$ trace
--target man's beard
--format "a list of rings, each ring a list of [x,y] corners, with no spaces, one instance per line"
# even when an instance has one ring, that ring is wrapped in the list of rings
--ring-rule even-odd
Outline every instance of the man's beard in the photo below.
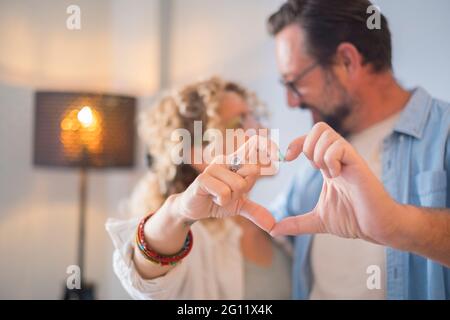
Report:
[[[345,137],[349,134],[349,131],[344,128],[344,122],[347,118],[352,112],[353,108],[350,104],[341,104],[333,108],[333,112],[329,114],[326,114],[320,111],[317,107],[304,103],[300,105],[300,109],[308,109],[315,112],[315,113],[319,114],[320,120],[326,123],[342,136]]]
[[[325,108],[332,111],[328,113],[322,112],[318,107],[307,103],[302,103],[300,106],[301,109],[308,109],[319,115],[319,121],[322,121],[326,123],[342,136],[345,137],[349,135],[350,131],[347,124],[347,128],[344,123],[350,115],[354,112],[355,102],[354,100],[340,83],[334,73],[330,70],[325,70],[325,85],[323,89],[323,94],[326,99],[322,101],[338,101],[333,108]],[[333,95],[336,99],[332,99]]]

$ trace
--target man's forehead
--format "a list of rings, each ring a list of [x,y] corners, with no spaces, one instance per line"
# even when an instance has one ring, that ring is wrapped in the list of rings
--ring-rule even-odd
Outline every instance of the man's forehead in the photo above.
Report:
[[[298,72],[298,68],[307,61],[307,56],[306,51],[304,45],[304,34],[300,27],[293,24],[286,27],[277,34],[275,38],[276,42],[276,50],[277,58],[280,70],[283,76],[288,76],[293,73]]]
[[[285,64],[291,64],[295,61],[293,61],[296,49],[298,50],[298,48],[295,48],[295,44],[293,42],[289,41],[286,39],[281,39],[281,40],[277,42],[277,48],[279,59]]]

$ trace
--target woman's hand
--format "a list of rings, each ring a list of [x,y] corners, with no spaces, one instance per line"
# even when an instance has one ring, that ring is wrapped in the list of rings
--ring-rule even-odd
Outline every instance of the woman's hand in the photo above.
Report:
[[[246,196],[259,176],[272,174],[276,172],[276,163],[278,159],[278,147],[271,141],[265,137],[253,136],[234,153],[228,156],[217,157],[196,179],[183,193],[170,196],[159,210],[148,221],[144,227],[145,242],[155,251],[164,255],[172,255],[180,251],[185,241],[190,226],[193,222],[211,217],[222,218],[230,216],[241,215],[252,221],[266,232],[270,232],[276,222],[269,211],[260,205],[250,200]],[[144,279],[152,279],[168,272],[173,266],[150,265],[135,246],[134,262],[137,270]],[[231,171],[229,164],[237,157],[241,162],[241,167],[235,172]]]
[[[176,200],[178,214],[187,219],[187,223],[211,217],[218,218],[241,215],[252,221],[265,231],[269,232],[275,224],[275,220],[267,209],[247,198],[246,194],[250,191],[258,177],[262,174],[273,174],[275,170],[275,163],[278,159],[278,148],[271,140],[260,136],[253,136],[234,153],[228,156],[217,157]],[[240,169],[233,173],[229,165],[236,156],[241,160],[242,165]]]

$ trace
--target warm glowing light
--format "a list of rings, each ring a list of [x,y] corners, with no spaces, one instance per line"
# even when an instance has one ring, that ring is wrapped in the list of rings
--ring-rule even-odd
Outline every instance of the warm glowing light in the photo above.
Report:
[[[94,121],[94,118],[92,110],[89,106],[85,106],[78,112],[77,117],[78,119],[83,126],[84,127],[88,127],[92,125]]]
[[[64,150],[67,157],[73,159],[79,159],[80,155],[85,151],[92,155],[101,153],[103,150],[103,130],[102,125],[103,121],[100,113],[94,108],[86,105],[80,109],[76,107],[67,111],[60,123],[61,131],[60,140],[64,146]]]

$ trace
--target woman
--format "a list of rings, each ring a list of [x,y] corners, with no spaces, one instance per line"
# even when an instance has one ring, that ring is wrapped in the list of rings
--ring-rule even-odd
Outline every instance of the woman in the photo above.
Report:
[[[116,248],[114,255],[114,269],[123,286],[133,299],[290,299],[290,256],[266,233],[275,222],[268,212],[258,212],[259,208],[244,197],[256,180],[259,164],[240,165],[231,171],[229,166],[217,160],[224,157],[216,157],[212,163],[188,164],[174,164],[172,152],[178,143],[172,139],[172,133],[178,129],[186,129],[193,138],[195,121],[201,121],[203,131],[210,129],[258,129],[257,119],[264,110],[254,95],[235,83],[212,78],[188,86],[160,100],[155,107],[142,114],[139,125],[139,136],[145,141],[150,161],[150,170],[135,189],[130,200],[130,212],[137,217],[126,221],[109,220],[106,226]],[[176,257],[176,265],[165,265],[162,261],[167,256]],[[147,219],[141,219],[150,212],[156,212]],[[235,214],[244,212],[247,218]],[[183,252],[188,255],[180,259]]]

